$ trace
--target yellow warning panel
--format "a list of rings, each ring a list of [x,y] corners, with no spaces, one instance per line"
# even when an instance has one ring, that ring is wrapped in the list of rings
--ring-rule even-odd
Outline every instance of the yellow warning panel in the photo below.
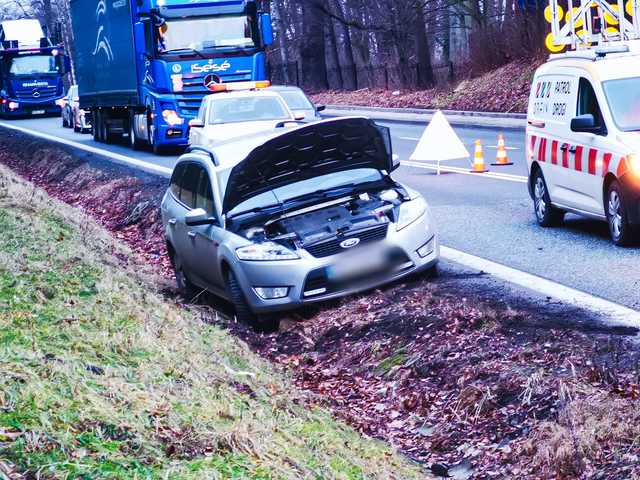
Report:
[[[548,50],[552,53],[560,53],[565,49],[565,45],[558,45],[554,43],[553,35],[554,34],[550,33],[546,36],[545,41],[545,45]]]
[[[578,19],[576,15],[579,9],[578,7],[573,7],[572,11],[567,11],[567,12],[565,16],[565,22],[569,25],[571,18],[572,13],[574,17],[574,26],[575,28],[579,28],[583,26],[583,19],[581,15]]]
[[[552,23],[553,19],[551,7],[551,5],[549,5],[545,8],[544,13],[544,17],[548,23]],[[564,11],[562,7],[558,5],[558,14],[559,18],[562,18],[564,14]]]
[[[604,16],[605,20],[608,25],[616,25],[620,22],[615,18],[610,14],[611,13],[605,12]],[[610,5],[610,6],[612,10],[616,11],[617,14],[619,11],[619,5],[615,4]]]

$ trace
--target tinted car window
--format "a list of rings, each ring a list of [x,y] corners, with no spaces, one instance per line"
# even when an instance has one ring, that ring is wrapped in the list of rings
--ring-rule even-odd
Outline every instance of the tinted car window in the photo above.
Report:
[[[577,113],[578,115],[591,114],[594,116],[596,126],[602,129],[604,126],[604,121],[595,92],[590,82],[585,78],[581,78],[579,83],[578,104]]]
[[[213,197],[212,193],[211,184],[208,174],[204,169],[202,169],[200,178],[199,185],[196,196],[196,202],[195,207],[204,209],[208,213],[209,217],[214,215],[213,202]]]
[[[202,168],[196,164],[187,164],[186,169],[181,181],[181,185],[180,200],[189,208],[195,208],[195,197]]]
[[[173,195],[179,200],[180,196],[181,180],[185,170],[185,164],[180,164],[176,166],[173,172],[170,183],[170,189]]]

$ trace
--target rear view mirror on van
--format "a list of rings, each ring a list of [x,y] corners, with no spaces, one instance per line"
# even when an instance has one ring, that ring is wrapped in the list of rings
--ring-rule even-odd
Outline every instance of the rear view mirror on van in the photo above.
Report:
[[[570,126],[572,131],[577,132],[595,133],[599,132],[601,128],[596,125],[595,119],[592,114],[585,114],[572,118]]]

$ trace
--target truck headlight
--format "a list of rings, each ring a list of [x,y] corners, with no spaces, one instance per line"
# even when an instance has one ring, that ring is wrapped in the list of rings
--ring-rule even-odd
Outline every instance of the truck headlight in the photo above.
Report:
[[[19,103],[17,102],[9,102],[9,104],[8,105],[10,110],[15,110],[19,108]]]
[[[427,211],[427,204],[423,197],[416,197],[418,198],[402,203],[400,206],[398,218],[396,225],[398,232],[411,224],[421,217]]]
[[[292,260],[299,259],[299,256],[294,252],[281,245],[271,242],[265,242],[238,248],[236,252],[238,259],[248,261],[263,261],[286,260]]]
[[[184,119],[178,115],[178,113],[174,110],[163,110],[162,115],[165,122],[171,126],[183,125]]]

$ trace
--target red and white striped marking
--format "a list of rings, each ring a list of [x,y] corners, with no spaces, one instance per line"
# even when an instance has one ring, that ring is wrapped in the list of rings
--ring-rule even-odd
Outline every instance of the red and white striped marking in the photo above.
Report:
[[[622,176],[628,168],[625,156],[602,150],[582,145],[574,145],[544,137],[534,135],[530,135],[528,141],[530,149],[529,153],[533,159],[543,163],[548,163],[591,175],[604,177],[609,173],[613,173],[618,177]],[[575,151],[571,152],[572,147]]]

